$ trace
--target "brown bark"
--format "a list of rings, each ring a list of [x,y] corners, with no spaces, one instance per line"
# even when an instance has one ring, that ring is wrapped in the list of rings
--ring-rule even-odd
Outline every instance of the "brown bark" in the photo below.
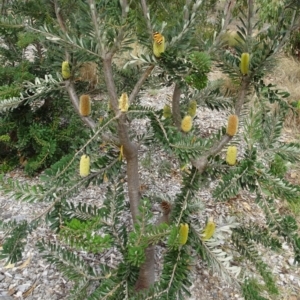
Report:
[[[197,168],[200,173],[204,172],[208,165],[208,159],[210,156],[214,156],[219,153],[232,138],[232,137],[226,134],[221,138],[221,139],[214,144],[210,150],[209,150],[204,154],[198,158],[191,161],[193,165],[196,169]],[[238,96],[238,98],[235,105],[235,114],[239,117],[241,112],[251,81],[251,77],[247,76],[243,76],[242,82]]]
[[[126,168],[127,174],[128,193],[132,218],[134,223],[137,222],[137,217],[139,213],[138,208],[140,200],[140,189],[138,167],[138,148],[136,144],[131,141],[128,132],[128,127],[126,119],[126,114],[122,114],[118,120],[118,135],[120,140],[120,144],[123,145],[123,149],[127,164]],[[149,246],[145,251],[146,261],[141,265],[138,279],[136,283],[136,290],[148,289],[153,284],[155,279],[154,266],[154,246]],[[113,76],[111,64],[111,56],[107,56],[103,61],[104,75],[112,106],[116,114],[119,112],[118,105],[118,101]]]
[[[155,272],[154,268],[155,264],[154,258],[155,252],[155,246],[151,245],[150,247],[149,245],[145,251],[146,256],[146,260],[144,264],[140,267],[139,276],[135,286],[135,288],[137,291],[150,288],[153,283],[154,285],[155,277]]]
[[[176,127],[180,130],[181,128],[181,122],[180,105],[180,100],[181,90],[178,84],[176,82],[175,86],[172,99],[172,113],[173,121]]]

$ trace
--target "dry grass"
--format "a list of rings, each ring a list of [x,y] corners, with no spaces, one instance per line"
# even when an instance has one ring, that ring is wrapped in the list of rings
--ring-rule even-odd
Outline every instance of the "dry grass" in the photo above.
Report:
[[[278,58],[277,63],[271,74],[271,78],[273,82],[277,84],[281,89],[286,91],[290,93],[289,102],[297,101],[300,100],[300,62],[292,57],[282,54]]]
[[[286,100],[290,103],[300,100],[300,62],[294,58],[281,53],[276,62],[276,65],[272,71],[272,72],[267,78],[265,82],[275,84],[281,89],[290,93],[290,97]],[[285,127],[292,131],[293,135],[299,137],[300,117],[300,112],[294,111],[295,112],[290,111],[285,121]]]

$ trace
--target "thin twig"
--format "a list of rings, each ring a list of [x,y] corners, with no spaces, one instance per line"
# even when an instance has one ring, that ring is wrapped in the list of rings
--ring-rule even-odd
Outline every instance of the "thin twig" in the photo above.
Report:
[[[181,121],[180,106],[180,102],[181,88],[180,88],[178,83],[175,83],[175,87],[173,92],[172,101],[172,117],[176,127],[180,130],[181,126]]]
[[[71,80],[66,80],[65,85],[65,87],[69,95],[69,97],[77,113],[80,117],[84,123],[92,129],[96,128],[96,124],[92,118],[88,117],[83,117],[80,113],[78,96],[77,95],[74,84]]]
[[[146,21],[148,32],[150,37],[151,35],[152,37],[153,30],[151,25],[150,16],[150,15],[146,1],[147,0],[141,0],[141,4],[144,17]]]
[[[99,55],[103,57],[104,53],[104,46],[102,42],[101,35],[100,37],[101,32],[98,23],[98,18],[96,10],[96,5],[94,0],[88,0],[89,4],[91,13],[92,19],[93,24],[97,41],[99,48]]]
[[[132,103],[139,92],[141,88],[145,81],[148,77],[152,71],[154,69],[155,65],[150,65],[145,71],[141,77],[135,85],[129,97],[129,104]]]

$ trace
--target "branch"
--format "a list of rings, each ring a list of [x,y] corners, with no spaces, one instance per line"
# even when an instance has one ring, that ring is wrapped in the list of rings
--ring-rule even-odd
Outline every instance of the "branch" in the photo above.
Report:
[[[79,102],[78,97],[76,93],[75,87],[72,81],[71,80],[67,80],[65,86],[66,89],[69,95],[71,102],[77,113],[80,117],[84,123],[92,129],[96,128],[96,123],[90,118],[81,116],[79,108]],[[65,24],[65,23],[60,12],[60,8],[59,8],[57,0],[54,0],[55,11],[58,22],[61,29],[65,34],[67,34],[67,30]],[[66,52],[66,60],[69,60],[70,56],[66,49],[65,54]]]
[[[248,0],[248,15],[247,34],[250,37],[252,37],[252,26],[251,21],[252,21],[254,5],[253,0]]]
[[[296,12],[296,9],[293,13],[293,15],[291,19],[291,23],[289,28],[286,30],[286,34],[285,35],[281,40],[279,44],[278,49],[279,51],[283,46],[284,45],[285,45],[287,39],[289,38],[292,31],[298,28],[298,24],[297,26],[294,26],[294,25],[296,21],[297,10]]]
[[[184,8],[183,7],[184,12],[184,16],[183,16],[185,21],[188,21],[189,19],[189,6],[191,2],[191,0],[186,0],[186,2]]]
[[[191,161],[192,163],[199,172],[202,173],[204,172],[208,164],[208,159],[210,156],[214,156],[221,151],[224,147],[232,138],[232,137],[226,134],[218,141],[214,144],[210,150],[200,157],[196,159]],[[241,110],[245,100],[247,91],[249,87],[251,82],[251,79],[248,75],[243,77],[242,82],[242,83],[238,97],[235,107],[235,113],[239,118],[241,111]]]
[[[128,192],[129,194],[131,214],[134,222],[136,221],[138,214],[138,208],[140,197],[139,189],[140,187],[139,183],[138,166],[138,148],[136,144],[131,141],[128,132],[128,128],[126,114],[122,113],[118,121],[118,135],[120,140],[120,144],[123,145],[123,149],[125,157],[127,161]],[[120,113],[118,106],[118,102],[114,80],[111,62],[111,58],[106,58],[103,62],[104,73],[105,81],[110,98],[111,104],[116,115]]]
[[[121,27],[115,40],[114,44],[111,48],[108,54],[108,56],[110,56],[112,57],[119,49],[122,41],[124,37],[124,32],[125,34],[124,28],[126,25],[126,19],[128,14],[129,8],[129,4],[128,6],[127,0],[120,0],[120,2],[122,9],[122,15],[124,27]]]
[[[180,105],[180,100],[181,90],[178,83],[176,83],[175,86],[172,98],[172,112],[173,120],[175,124],[175,125],[180,131],[181,126],[181,122]]]
[[[96,127],[96,123],[89,117],[85,117],[81,116],[79,108],[79,102],[78,97],[75,90],[75,87],[72,81],[68,80],[66,80],[65,85],[65,87],[69,95],[71,102],[77,113],[80,117],[84,123],[92,129],[93,129]]]
[[[223,35],[226,31],[229,24],[232,16],[232,12],[236,4],[236,0],[227,0],[224,7],[224,15],[225,19],[222,20],[224,20],[223,25],[218,35],[217,35],[213,44],[209,51],[210,52],[214,51],[215,48],[218,47],[218,46]]]
[[[97,40],[98,46],[99,44],[99,49],[100,53],[98,54],[103,55],[104,53],[104,46],[103,46],[100,34],[100,31],[98,23],[98,19],[96,9],[95,1],[93,0],[88,0],[89,4],[92,18],[93,26],[94,24],[95,33]]]
[[[155,66],[156,65],[150,65],[145,71],[139,80],[135,85],[133,90],[132,91],[129,97],[129,104],[132,103],[139,92],[143,84],[150,74]]]
[[[65,23],[61,14],[60,15],[60,10],[57,0],[54,0],[54,5],[56,17],[60,27],[63,32],[66,33],[67,31],[65,24]]]
[[[148,33],[152,36],[153,31],[150,19],[150,16],[146,1],[147,0],[141,0],[141,3],[143,14],[147,24]]]
[[[60,12],[60,8],[58,4],[57,0],[54,0],[54,7],[57,20],[62,31],[66,34],[67,34],[67,29],[65,25],[65,23],[62,16]],[[70,56],[68,52],[67,51],[66,49],[65,51],[65,58],[68,62],[70,60]]]

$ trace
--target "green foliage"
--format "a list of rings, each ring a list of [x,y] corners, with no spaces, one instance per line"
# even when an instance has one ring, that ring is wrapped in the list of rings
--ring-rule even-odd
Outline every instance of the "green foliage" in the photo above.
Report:
[[[195,32],[216,2],[188,1],[182,8],[182,1],[151,2],[149,15],[140,11],[140,6],[132,2],[129,8],[122,7],[123,1],[59,1],[60,7],[57,12],[48,0],[33,1],[14,1],[7,10],[19,15],[26,27],[11,23],[20,21],[7,17],[0,31],[8,48],[1,47],[0,60],[6,59],[7,77],[0,67],[0,146],[5,145],[0,158],[6,163],[9,156],[21,159],[26,172],[31,174],[44,169],[40,177],[40,184],[31,186],[0,176],[1,190],[13,193],[17,200],[47,202],[48,207],[38,219],[45,216],[48,227],[59,236],[59,243],[54,245],[45,240],[37,244],[45,259],[58,267],[63,274],[75,283],[69,299],[183,299],[190,296],[191,268],[194,259],[202,259],[225,280],[241,290],[246,299],[265,299],[260,294],[279,295],[271,270],[259,253],[260,247],[279,252],[283,241],[293,247],[295,261],[300,263],[300,240],[296,219],[288,214],[280,215],[274,199],[293,203],[299,199],[300,188],[284,180],[285,162],[300,162],[300,145],[296,143],[283,143],[280,139],[283,123],[289,107],[286,101],[288,94],[263,80],[289,33],[288,24],[289,11],[279,10],[279,20],[253,38],[252,33],[260,24],[251,25],[251,19],[243,12],[237,32],[238,40],[231,51],[225,51],[219,44],[221,35],[214,41],[208,33],[209,42],[203,42],[203,35],[195,42]],[[206,214],[199,191],[209,185],[213,186],[212,196],[217,200],[224,202],[240,193],[252,193],[265,216],[265,227],[246,222],[242,215],[239,221],[231,217],[216,220],[216,231],[210,240],[203,240],[203,222],[199,216]],[[80,66],[88,60],[98,65],[101,81],[101,99],[110,99],[113,109],[106,109],[106,103],[97,104],[89,121],[100,119],[88,132],[68,101],[87,91],[89,84],[76,81]],[[227,136],[225,126],[212,131],[197,125],[197,118],[201,118],[201,111],[197,114],[192,130],[186,134],[180,130],[180,123],[191,100],[195,100],[198,108],[212,111],[222,109],[239,115],[241,131],[234,138]],[[180,176],[180,190],[172,196],[141,193],[139,180],[138,149],[146,152],[141,165],[149,171],[159,171],[161,178],[168,177],[177,165]],[[25,245],[24,238],[38,223],[14,222],[7,224],[1,222],[6,238],[0,256],[12,262],[19,260]],[[150,85],[175,86],[172,107],[172,118],[163,118],[163,109],[139,105],[137,91]],[[162,267],[158,280],[147,290],[139,290],[136,283],[151,255],[159,246],[162,250]],[[226,98],[220,91],[220,84],[208,81],[208,74],[212,69],[212,61],[237,84],[238,91]],[[118,255],[114,266],[104,260],[95,268],[81,258],[78,249],[105,256],[113,251]],[[90,186],[101,186],[98,206],[90,205],[83,199],[77,203],[69,198]],[[124,69],[111,62],[115,54],[122,54],[131,49],[134,42],[144,46],[142,54],[125,63]],[[166,49],[159,59],[152,54],[152,33],[157,30],[166,38]],[[229,144],[241,145],[236,166],[227,166],[222,151]],[[91,173],[82,179],[79,173],[79,158],[84,153],[91,158]],[[251,54],[250,73],[242,77],[239,66],[241,53],[246,51]],[[128,112],[117,113],[117,100],[122,92],[127,92],[131,102]],[[68,53],[73,76],[64,82],[59,74],[62,62]],[[190,225],[186,245],[179,244],[179,226],[183,223]],[[28,46],[34,46],[34,60],[30,62],[22,57]],[[251,262],[253,269],[236,266],[236,260]],[[152,214],[152,208],[161,205],[162,215]],[[221,34],[223,20],[213,28]],[[141,119],[142,129],[134,126],[136,119]],[[157,161],[153,154],[158,150],[163,154]],[[56,19],[59,12],[65,27]],[[151,71],[156,79],[148,78]],[[248,102],[251,97],[257,99],[252,103]],[[179,166],[186,166],[183,173]],[[259,285],[255,278],[264,283]],[[269,108],[276,103],[276,109]]]
[[[243,296],[244,296],[246,300],[267,300],[267,298],[260,296],[261,289],[262,290],[263,290],[262,286],[254,279],[247,279],[242,286],[242,288]]]
[[[21,165],[27,174],[32,175],[48,167],[68,153],[71,148],[76,148],[81,138],[87,137],[85,130],[77,130],[81,123],[78,117],[74,113],[64,94],[60,92],[53,92],[53,88],[57,90],[57,82],[51,79],[51,74],[55,74],[57,70],[48,67],[53,63],[52,57],[54,49],[48,48],[40,36],[32,32],[28,32],[22,27],[17,26],[13,27],[1,26],[0,33],[2,42],[0,50],[0,136],[9,136],[10,141],[5,143],[5,149],[0,154],[0,166],[2,170],[6,170],[14,166]],[[36,1],[15,1],[7,5],[6,10],[23,16],[30,17],[32,21],[37,19],[42,24],[52,13],[43,8],[50,7],[47,1]],[[32,60],[26,59],[30,50],[32,55]],[[44,82],[44,90],[36,86]],[[45,76],[45,80],[36,78]],[[31,47],[29,52],[27,46]]]
[[[101,235],[95,235],[95,230],[97,230],[97,226],[98,220],[85,221],[81,221],[75,218],[73,218],[70,222],[66,222],[66,224],[62,229],[61,227],[60,233],[61,237],[65,239],[72,247],[82,249],[89,252],[96,253],[101,252],[106,249],[109,248],[111,243],[109,235],[99,236]]]
[[[84,130],[78,131],[78,126],[80,126],[80,122],[78,118],[72,114],[70,106],[63,98],[57,98],[55,99],[47,99],[43,105],[35,110],[29,105],[22,105],[7,114],[0,116],[1,123],[0,132],[4,135],[8,135],[10,140],[6,145],[6,151],[2,152],[0,157],[3,160],[8,157],[14,160],[14,156],[21,157],[22,161],[26,161],[24,165],[25,172],[32,176],[37,171],[41,170],[55,162],[69,152],[70,148],[77,146],[81,140],[82,137],[86,136]],[[66,117],[69,113],[70,118]]]
[[[6,237],[5,241],[2,245],[2,249],[0,253],[0,259],[6,259],[7,263],[14,263],[22,259],[22,253],[26,244],[26,238],[29,233],[37,227],[38,223],[36,220],[30,223],[26,221],[20,221],[19,223],[15,221],[5,222],[0,221],[0,229],[4,230]]]
[[[265,288],[270,294],[274,295],[279,293],[274,280],[273,276],[266,263],[263,262],[259,253],[255,248],[255,245],[250,238],[246,234],[241,234],[241,230],[237,229],[233,232],[232,239],[239,252],[254,265],[259,273],[262,277],[265,283]],[[255,234],[259,235],[259,231]]]
[[[190,73],[185,79],[188,84],[195,88],[199,90],[203,89],[207,84],[208,78],[207,79],[207,74],[210,70],[211,66],[211,62],[209,57],[206,53],[202,52],[194,52],[189,55],[189,58],[192,64],[192,70],[188,73]]]
[[[271,165],[270,169],[271,173],[277,176],[283,177],[286,173],[287,171],[287,167],[284,160],[277,154],[274,159],[271,163]]]

